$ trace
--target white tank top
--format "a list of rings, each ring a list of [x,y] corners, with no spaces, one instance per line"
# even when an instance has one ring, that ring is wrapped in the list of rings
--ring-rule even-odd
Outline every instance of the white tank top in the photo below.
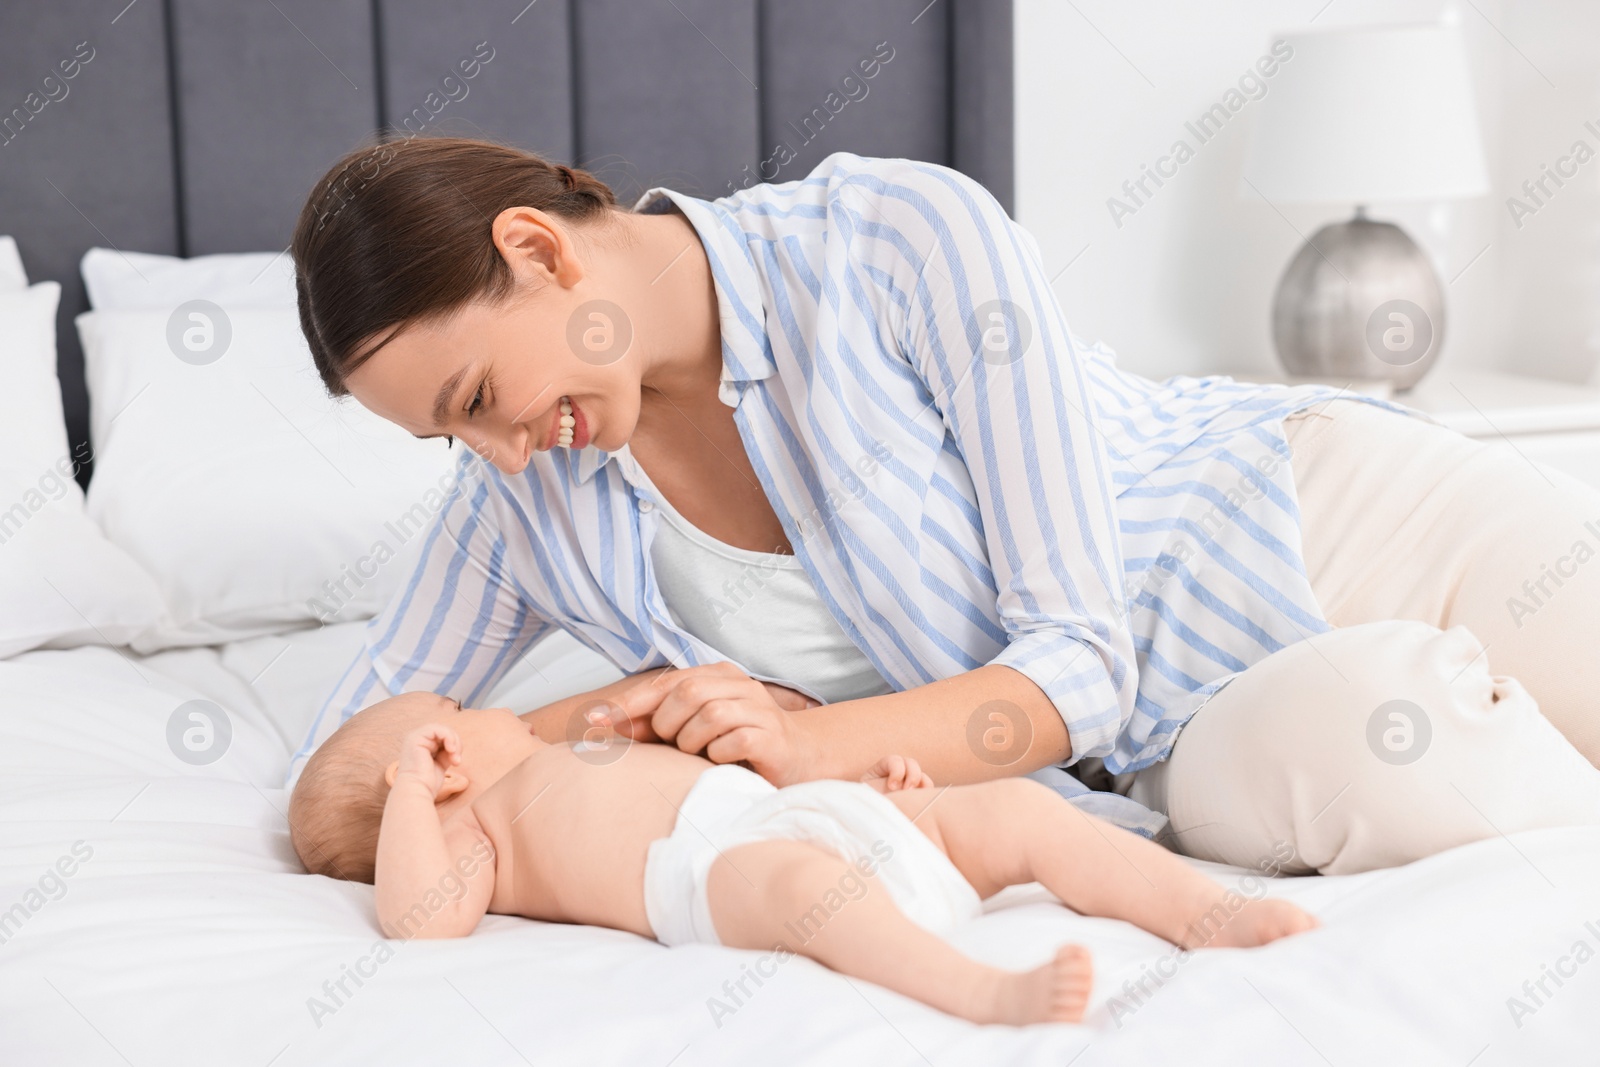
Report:
[[[723,543],[696,527],[674,509],[658,489],[653,492],[663,514],[649,549],[659,588],[675,624],[755,674],[801,684],[830,703],[894,691],[836,622],[820,599],[802,563],[793,555],[746,550]]]

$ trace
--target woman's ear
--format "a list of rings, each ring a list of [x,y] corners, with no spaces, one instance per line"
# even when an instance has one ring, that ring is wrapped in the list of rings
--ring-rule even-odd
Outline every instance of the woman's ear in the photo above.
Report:
[[[514,206],[502,210],[491,225],[491,236],[498,250],[516,276],[521,276],[526,270],[541,273],[568,287],[583,278],[585,271],[568,231],[559,219],[532,207]]]

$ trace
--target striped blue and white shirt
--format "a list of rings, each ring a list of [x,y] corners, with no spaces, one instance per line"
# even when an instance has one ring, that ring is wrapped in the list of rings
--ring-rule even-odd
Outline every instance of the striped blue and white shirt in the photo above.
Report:
[[[711,202],[654,187],[633,208],[640,213],[680,209],[699,233],[714,275],[724,363],[719,398],[731,407],[753,469],[826,608],[896,692],[997,663],[1019,670],[1047,693],[1069,729],[1071,759],[1039,775],[1080,806],[1148,835],[1165,819],[1117,793],[1090,790],[1064,768],[1090,758],[1115,775],[1165,758],[1183,722],[1228,679],[1278,649],[1328,628],[1306,579],[1283,416],[1342,395],[1332,387],[1243,384],[1223,375],[1155,381],[1117,369],[1112,351],[1070,334],[1037,244],[976,181],[944,166],[835,152],[802,180],[752,187]],[[625,448],[534,451],[524,472],[509,477],[464,449],[453,490],[427,533],[416,568],[366,631],[366,644],[323,705],[290,773],[347,717],[388,694],[427,689],[476,704],[525,652],[559,626],[630,674],[670,663],[684,667],[728,658],[675,625],[658,592],[648,549],[661,516],[648,481]],[[1405,413],[1428,417],[1391,401],[1354,396]],[[814,696],[803,679],[770,679]]]

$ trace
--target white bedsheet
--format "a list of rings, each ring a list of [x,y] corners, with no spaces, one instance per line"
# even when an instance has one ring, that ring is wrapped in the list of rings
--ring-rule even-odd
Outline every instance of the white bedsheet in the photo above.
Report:
[[[1011,968],[1038,964],[1062,941],[1082,941],[1095,951],[1097,986],[1084,1026],[974,1027],[864,982],[847,980],[801,958],[786,962],[746,996],[730,988],[762,955],[697,945],[671,950],[629,934],[490,916],[472,937],[452,942],[379,943],[369,887],[305,876],[291,850],[284,822],[283,768],[315,704],[357,645],[359,623],[137,658],[108,648],[31,652],[0,663],[0,748],[6,753],[0,824],[0,935],[0,1064],[261,1065],[386,1063],[655,1065],[804,1063],[941,1064],[1447,1064],[1453,1067],[1600,1061],[1600,830],[1551,831],[1491,839],[1400,869],[1357,876],[1273,880],[1271,889],[1322,916],[1324,929],[1258,950],[1198,952],[1178,963],[1172,947],[1126,924],[1073,915],[1036,885],[1005,892],[953,940],[974,957]],[[547,643],[500,688],[517,710],[616,676],[564,638]],[[228,753],[210,766],[188,766],[167,750],[166,721],[175,706],[199,696],[225,707],[234,733]],[[55,883],[47,872],[80,841],[75,871]],[[1247,872],[1198,863],[1229,885]],[[1143,979],[1146,992],[1131,997],[1123,985]]]

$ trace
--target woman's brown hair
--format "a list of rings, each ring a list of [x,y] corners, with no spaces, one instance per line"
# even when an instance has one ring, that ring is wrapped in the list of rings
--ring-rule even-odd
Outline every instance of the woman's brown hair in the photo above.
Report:
[[[510,295],[514,277],[492,241],[491,223],[506,207],[529,206],[577,223],[598,220],[617,207],[613,190],[588,172],[553,163],[519,149],[481,139],[412,137],[359,148],[346,155],[316,183],[298,218],[292,243],[301,326],[321,378],[331,396],[349,395],[345,379],[380,346],[372,345],[356,357],[361,342],[411,322],[448,314],[474,299],[498,300]]]

